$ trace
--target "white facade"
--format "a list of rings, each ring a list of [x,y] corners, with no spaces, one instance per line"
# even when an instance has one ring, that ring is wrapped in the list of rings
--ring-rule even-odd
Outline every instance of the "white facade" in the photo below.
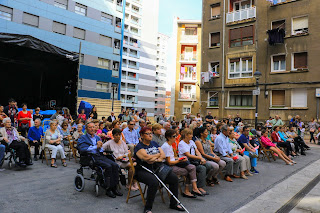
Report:
[[[126,7],[125,30],[124,37],[123,60],[121,86],[121,95],[122,107],[126,108],[129,107],[141,111],[142,108],[145,108],[149,117],[154,117],[155,101],[156,73],[156,64],[157,60],[156,56],[158,25],[159,0],[126,0]],[[122,0],[116,0],[117,4],[122,5]]]
[[[156,77],[155,98],[155,115],[159,115],[160,114],[165,113],[165,104],[166,92],[167,72],[167,62],[168,44],[170,37],[164,34],[160,33],[158,33],[157,42],[157,58],[156,73]]]

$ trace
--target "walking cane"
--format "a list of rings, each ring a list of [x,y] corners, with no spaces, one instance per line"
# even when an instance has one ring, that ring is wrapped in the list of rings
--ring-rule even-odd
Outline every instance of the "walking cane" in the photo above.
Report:
[[[144,169],[150,173],[154,175],[161,184],[171,195],[176,200],[178,204],[179,205],[188,213],[190,212],[183,206],[183,205],[174,195],[169,189],[161,180],[154,172],[145,167],[146,166],[141,165],[143,169]]]

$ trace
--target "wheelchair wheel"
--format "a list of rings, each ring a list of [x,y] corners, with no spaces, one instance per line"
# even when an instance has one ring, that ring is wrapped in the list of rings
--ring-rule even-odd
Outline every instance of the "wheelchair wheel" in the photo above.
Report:
[[[85,187],[85,183],[84,178],[81,174],[77,174],[74,181],[75,187],[75,189],[79,192],[83,191],[84,187]]]
[[[100,191],[99,187],[100,188],[98,183],[96,183],[95,186],[95,196],[98,197],[99,195],[99,189]]]

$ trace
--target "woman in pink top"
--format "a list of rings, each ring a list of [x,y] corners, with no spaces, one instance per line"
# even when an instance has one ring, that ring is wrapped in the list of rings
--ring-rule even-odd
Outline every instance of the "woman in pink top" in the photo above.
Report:
[[[296,162],[291,160],[288,156],[273,143],[272,142],[268,137],[268,131],[266,130],[262,130],[261,133],[262,135],[260,139],[263,146],[267,148],[265,149],[269,149],[271,150],[276,154],[288,165],[292,165],[296,164]]]

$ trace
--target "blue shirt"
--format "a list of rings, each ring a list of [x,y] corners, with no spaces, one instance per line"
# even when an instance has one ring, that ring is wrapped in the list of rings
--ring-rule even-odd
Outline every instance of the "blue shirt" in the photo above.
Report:
[[[99,152],[103,152],[103,150],[101,147],[98,151],[97,144],[97,139],[94,134],[93,138],[90,134],[86,134],[90,139],[93,145],[89,146],[87,150],[87,152],[91,153],[96,154]]]
[[[288,138],[285,134],[286,133],[284,133],[280,131],[278,133],[282,141],[286,142]]]
[[[41,136],[44,136],[43,128],[41,126],[38,128],[37,129],[34,125],[33,127],[29,128],[28,135],[28,139],[31,141],[37,140],[36,141],[40,142],[41,138]]]
[[[242,144],[247,144],[249,147],[249,141],[250,143],[249,138],[249,136],[246,136],[243,134],[238,138],[238,142],[241,147],[244,148],[244,145]]]
[[[225,156],[229,154],[232,154],[233,152],[229,143],[229,138],[222,133],[220,133],[215,140],[215,142],[214,151],[221,154],[223,156]]]
[[[134,144],[134,145],[139,143],[139,139],[137,130],[133,129],[131,132],[127,126],[127,128],[123,130],[123,133],[127,144]]]

